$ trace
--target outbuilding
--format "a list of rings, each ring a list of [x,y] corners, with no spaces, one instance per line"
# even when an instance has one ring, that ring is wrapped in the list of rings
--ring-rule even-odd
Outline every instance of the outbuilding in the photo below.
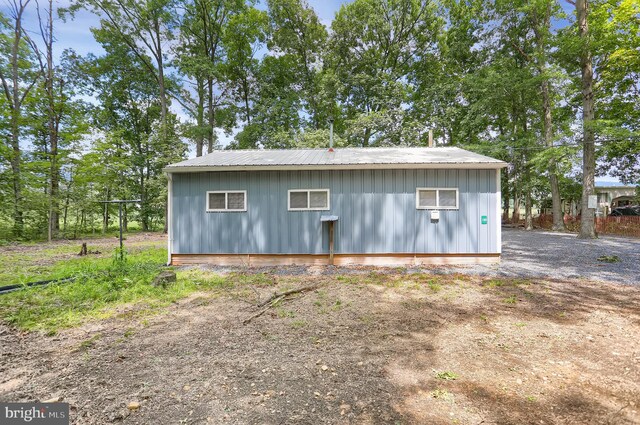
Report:
[[[266,265],[315,265],[330,264],[405,265],[498,262],[501,254],[501,222],[500,169],[506,166],[505,162],[454,147],[413,148],[391,147],[382,148],[293,149],[289,150],[222,150],[168,166],[168,248],[170,265],[203,264],[259,266]]]

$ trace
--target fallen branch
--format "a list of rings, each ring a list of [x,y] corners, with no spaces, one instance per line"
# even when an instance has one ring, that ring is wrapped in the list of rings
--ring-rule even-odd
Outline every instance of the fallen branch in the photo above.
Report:
[[[257,307],[261,307],[263,308],[253,315],[249,317],[242,322],[244,326],[245,325],[255,318],[259,317],[279,302],[288,296],[299,293],[303,293],[317,289],[321,284],[315,284],[285,291],[281,293],[274,293],[270,298],[263,302],[258,304]]]
[[[273,300],[277,298],[284,297],[294,294],[299,293],[310,291],[317,289],[321,284],[314,284],[310,285],[282,292],[283,293],[274,293],[270,298],[263,302],[258,305],[258,307],[262,307],[267,304],[268,304]]]
[[[262,315],[267,311],[274,305],[285,297],[284,295],[271,300],[271,301],[268,305],[261,310],[256,313],[243,321],[243,325],[247,324],[252,320]]]

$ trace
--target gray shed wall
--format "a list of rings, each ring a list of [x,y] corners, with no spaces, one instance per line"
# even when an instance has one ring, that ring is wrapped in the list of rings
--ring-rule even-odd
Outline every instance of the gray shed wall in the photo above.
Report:
[[[339,254],[374,253],[499,253],[499,219],[496,170],[448,170],[356,170],[324,171],[255,171],[188,173],[173,174],[172,254],[322,254],[328,252],[328,224],[319,222],[321,215],[339,215],[336,225],[335,252]],[[440,222],[430,222],[429,211],[416,209],[416,187],[459,188],[459,210],[440,210]],[[330,189],[330,211],[287,211],[288,189]],[[247,190],[247,212],[205,212],[206,192],[216,190]],[[488,216],[488,224],[481,224],[482,215]]]

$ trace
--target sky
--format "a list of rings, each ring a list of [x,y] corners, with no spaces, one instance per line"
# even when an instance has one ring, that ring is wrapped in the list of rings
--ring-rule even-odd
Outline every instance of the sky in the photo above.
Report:
[[[90,53],[98,54],[102,53],[102,49],[95,41],[91,33],[90,28],[99,26],[99,20],[96,15],[86,11],[79,11],[73,20],[68,19],[66,22],[59,20],[54,24],[56,40],[55,50],[57,55],[60,55],[65,48],[70,48],[82,55]],[[315,10],[322,23],[329,26],[339,8],[343,4],[349,2],[346,0],[308,0],[309,3]],[[38,29],[37,16],[33,6],[36,0],[31,0],[25,22],[27,28],[33,31]],[[61,8],[69,6],[70,0],[54,0],[54,4]],[[8,1],[2,0],[0,4],[0,10],[4,14],[8,14]],[[45,0],[40,0],[41,5],[45,5]],[[263,7],[262,4],[257,7]]]

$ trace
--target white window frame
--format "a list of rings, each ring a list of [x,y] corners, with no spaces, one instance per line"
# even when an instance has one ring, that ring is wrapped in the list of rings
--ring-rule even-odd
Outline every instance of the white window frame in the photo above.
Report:
[[[290,189],[287,193],[287,197],[288,211],[325,211],[330,210],[330,189]],[[327,208],[322,208],[310,207],[310,192],[326,192],[327,196]],[[307,192],[307,202],[308,208],[291,208],[291,192]]]
[[[220,191],[206,191],[206,198],[205,202],[206,212],[246,212],[248,203],[247,192],[246,190],[224,190]],[[228,209],[228,193],[244,193],[244,209]],[[209,194],[219,194],[224,192],[225,196],[225,209],[209,209]]]
[[[430,188],[420,187],[416,189],[416,209],[423,210],[459,210],[459,188],[446,187]],[[453,207],[443,207],[439,206],[439,194],[440,190],[455,190],[456,194],[456,205]],[[420,206],[419,193],[421,191],[428,191],[428,190],[436,192],[436,206]]]

